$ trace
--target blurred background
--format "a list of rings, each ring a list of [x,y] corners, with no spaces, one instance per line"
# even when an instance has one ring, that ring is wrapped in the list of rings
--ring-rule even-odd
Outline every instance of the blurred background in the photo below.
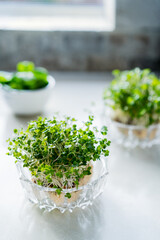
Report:
[[[0,70],[11,70],[15,69],[16,63],[22,60],[31,60],[37,65],[45,67],[50,70],[75,71],[109,71],[116,68],[121,69],[130,69],[138,66],[142,68],[150,67],[153,70],[159,70],[160,62],[160,0],[147,0],[143,1],[135,0],[58,0],[34,0],[4,1],[0,0]]]
[[[71,218],[71,214],[61,215],[57,212],[45,215],[25,200],[13,160],[6,155],[8,144],[5,140],[11,137],[15,128],[26,128],[29,121],[37,118],[37,112],[42,116],[52,118],[55,112],[72,116],[81,121],[88,120],[88,114],[94,113],[97,126],[106,125],[108,120],[104,115],[105,109],[102,94],[113,78],[110,72],[114,69],[131,69],[135,67],[146,68],[160,72],[160,0],[38,0],[9,0],[0,0],[0,70],[15,71],[17,63],[24,60],[33,61],[36,67],[45,67],[56,80],[56,86],[53,78],[49,86],[33,91],[25,91],[22,84],[21,91],[0,86],[0,126],[0,151],[1,155],[0,180],[1,197],[0,202],[0,240],[42,240],[46,239],[67,240],[98,240],[104,240],[108,239],[115,240],[160,240],[160,234],[160,150],[159,145],[144,149],[138,148],[128,149],[113,143],[111,145],[109,158],[107,162],[109,171],[108,185],[101,200],[97,202],[87,209],[82,211],[75,211]],[[32,72],[26,74],[25,82],[23,79],[23,71],[14,78],[19,84],[19,78],[24,83],[28,83],[34,79]],[[46,74],[43,68],[35,71],[41,80],[46,80]],[[108,139],[115,132],[109,129]],[[157,103],[160,96],[156,96]],[[5,82],[3,76],[0,80]],[[43,107],[48,99],[48,103]]]

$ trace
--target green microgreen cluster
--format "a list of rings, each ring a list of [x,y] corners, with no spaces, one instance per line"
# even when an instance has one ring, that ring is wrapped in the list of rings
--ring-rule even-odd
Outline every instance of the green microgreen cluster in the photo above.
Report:
[[[116,77],[111,83],[109,87],[105,89],[104,95],[104,99],[107,100],[106,103],[111,106],[114,110],[119,109],[130,116],[130,120],[131,124],[134,119],[140,119],[144,116],[146,120],[146,126],[156,123],[160,122],[160,81],[155,74],[151,73],[150,69],[139,70],[141,69],[137,68],[129,71],[124,71],[114,70],[112,74]]]
[[[88,121],[84,122],[82,127],[78,127],[74,118],[66,117],[62,120],[58,120],[58,118],[49,119],[40,117],[35,121],[31,121],[28,126],[27,130],[14,130],[15,136],[13,139],[9,139],[8,155],[12,155],[19,161],[23,162],[23,167],[27,167],[30,171],[33,179],[39,185],[52,188],[56,188],[56,193],[61,194],[62,189],[69,189],[74,187],[78,187],[80,179],[83,179],[85,175],[91,175],[91,161],[99,160],[101,156],[108,156],[109,152],[107,149],[111,142],[106,139],[107,132],[107,128],[105,125],[100,131],[95,127],[93,127],[93,116],[89,116]],[[72,197],[68,192],[65,197]]]
[[[11,88],[21,90],[32,90],[39,89],[45,87],[48,83],[47,76],[48,78],[48,73],[46,69],[41,67],[35,67],[34,62],[24,61],[23,62],[19,62],[17,65],[17,71],[13,73],[4,72],[0,72],[0,84],[4,85],[8,85]]]

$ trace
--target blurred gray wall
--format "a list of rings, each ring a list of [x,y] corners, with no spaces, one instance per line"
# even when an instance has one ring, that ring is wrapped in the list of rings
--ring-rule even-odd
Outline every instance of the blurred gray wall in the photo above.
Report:
[[[153,70],[160,70],[160,0],[117,0],[116,13],[116,29],[112,32],[97,32],[59,31],[48,32],[18,31],[0,30],[0,68],[5,70],[14,69],[17,62],[21,60],[32,60],[38,65],[46,67],[50,70],[64,70],[97,71],[102,71],[111,70],[116,68],[123,69],[129,69],[138,66],[142,68],[149,67]]]

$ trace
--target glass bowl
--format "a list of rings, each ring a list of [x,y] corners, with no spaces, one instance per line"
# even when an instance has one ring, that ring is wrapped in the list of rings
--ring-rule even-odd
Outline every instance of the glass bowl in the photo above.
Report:
[[[63,189],[61,195],[57,195],[55,188],[51,188],[40,186],[33,182],[32,177],[28,168],[24,168],[22,162],[18,161],[16,164],[20,177],[20,181],[25,192],[26,197],[33,203],[38,205],[40,209],[44,209],[47,211],[51,211],[55,209],[59,209],[62,213],[68,210],[72,212],[75,207],[82,208],[82,209],[89,205],[92,205],[94,199],[96,198],[103,192],[107,177],[108,173],[106,165],[106,161],[105,157],[100,159],[93,163],[93,169],[91,177],[87,184],[78,188],[67,189]],[[67,193],[71,193],[71,197],[70,199],[64,196]]]
[[[113,119],[114,115],[112,109],[109,107],[104,106],[103,113],[103,123],[107,124],[108,128],[109,138],[110,136],[111,141],[117,144],[122,145],[127,148],[133,148],[137,147],[137,146],[142,148],[151,147],[154,145],[160,144],[160,124],[153,124],[148,127],[143,126],[141,125],[137,125],[125,124],[117,121]]]
[[[160,124],[152,125],[147,128],[142,126],[131,125],[123,124],[119,122],[114,121],[110,119],[110,123],[109,125],[110,129],[111,139],[115,143],[124,145],[126,147],[133,148],[138,146],[143,148],[147,147],[151,147],[156,144],[160,144]]]

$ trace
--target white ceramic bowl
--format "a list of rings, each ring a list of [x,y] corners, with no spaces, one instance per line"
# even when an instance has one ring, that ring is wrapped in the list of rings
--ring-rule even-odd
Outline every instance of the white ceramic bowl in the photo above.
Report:
[[[43,88],[35,90],[21,90],[13,89],[7,86],[3,86],[2,89],[3,95],[8,105],[14,114],[21,115],[32,115],[37,114],[42,112],[52,92],[53,88],[55,85],[55,80],[52,76],[48,76],[48,82],[49,82],[47,86]]]

